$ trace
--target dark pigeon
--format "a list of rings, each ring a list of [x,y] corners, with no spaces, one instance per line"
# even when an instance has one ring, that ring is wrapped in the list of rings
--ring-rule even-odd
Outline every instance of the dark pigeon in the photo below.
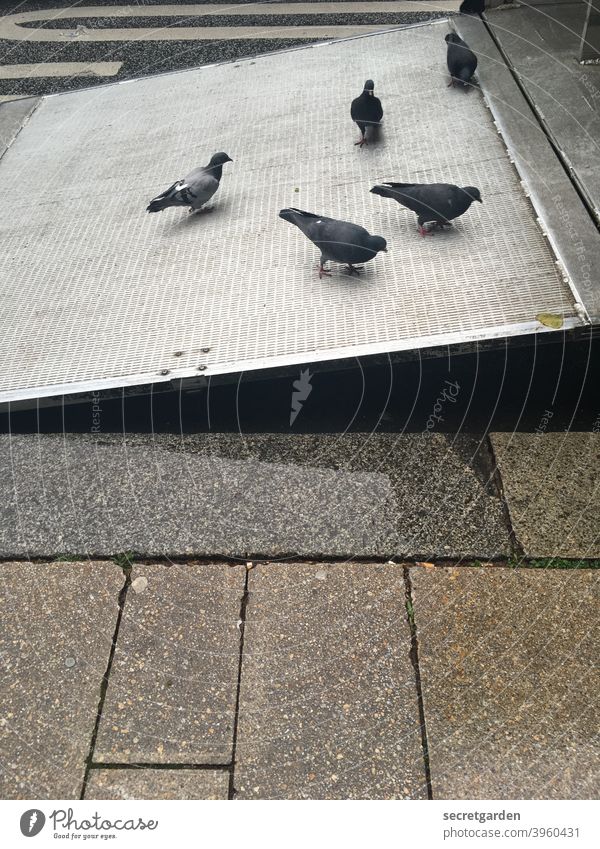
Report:
[[[458,11],[463,14],[480,14],[484,12],[485,6],[485,0],[463,0],[463,1]]]
[[[225,163],[233,161],[225,152],[218,152],[212,156],[208,165],[194,169],[182,180],[177,181],[171,187],[151,201],[147,208],[147,212],[158,212],[169,207],[178,207],[185,206],[190,207],[190,212],[198,212],[204,204],[208,202],[218,189],[222,175],[222,168]]]
[[[366,80],[363,91],[361,95],[353,100],[351,106],[351,116],[353,120],[358,126],[361,132],[361,138],[354,144],[361,146],[367,144],[366,137],[366,131],[367,127],[372,126],[379,127],[383,116],[383,109],[380,101],[374,94],[374,82],[371,80]]]
[[[321,216],[294,208],[288,208],[280,210],[279,217],[297,226],[321,251],[321,258],[318,278],[331,273],[324,268],[325,263],[329,261],[346,264],[351,274],[361,271],[355,264],[366,262],[374,258],[379,251],[387,252],[387,246],[384,238],[370,235],[367,230],[358,225]]]
[[[478,61],[476,56],[470,49],[466,43],[455,33],[446,34],[445,40],[447,43],[447,64],[451,77],[450,83],[447,85],[452,86],[456,83],[466,87],[470,84],[471,79],[477,67]]]
[[[469,208],[473,201],[483,202],[478,188],[470,186],[462,187],[449,184],[419,184],[397,183],[382,183],[374,186],[370,191],[377,195],[395,200],[418,215],[418,222],[419,232],[422,237],[431,232],[424,227],[425,223],[432,222],[439,226],[449,225],[451,220],[463,215]]]

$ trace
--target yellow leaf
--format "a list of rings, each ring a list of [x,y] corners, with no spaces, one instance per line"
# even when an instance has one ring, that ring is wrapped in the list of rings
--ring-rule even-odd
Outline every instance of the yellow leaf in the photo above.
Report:
[[[545,326],[557,329],[562,328],[563,324],[563,317],[559,315],[550,313],[538,313],[535,319]]]

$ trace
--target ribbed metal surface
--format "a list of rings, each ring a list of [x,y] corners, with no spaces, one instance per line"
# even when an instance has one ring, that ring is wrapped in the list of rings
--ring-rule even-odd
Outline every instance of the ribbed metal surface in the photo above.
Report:
[[[0,316],[0,401],[105,385],[131,384],[189,375],[205,364],[204,375],[385,350],[397,350],[521,331],[541,311],[573,316],[573,298],[562,280],[479,92],[446,89],[445,22],[329,45],[45,99],[0,162],[0,226],[4,254]],[[290,205],[359,223],[388,240],[389,254],[380,254],[357,280],[335,266],[332,278],[316,278],[317,250],[293,227],[277,218],[279,209]],[[386,179],[453,182],[480,187],[483,198],[449,231],[424,240],[417,235],[415,215],[368,192],[374,182]],[[219,149],[235,159],[225,170],[213,213],[195,216],[176,209],[150,216],[144,211],[147,200]],[[383,142],[361,150],[353,145],[359,133],[349,119],[349,105],[367,77],[373,77],[385,110]]]

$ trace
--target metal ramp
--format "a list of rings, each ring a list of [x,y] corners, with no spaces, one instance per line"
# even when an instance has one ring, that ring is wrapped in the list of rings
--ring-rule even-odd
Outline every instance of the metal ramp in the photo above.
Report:
[[[0,161],[0,227],[3,253],[0,314],[0,404],[59,396],[191,379],[356,357],[552,331],[535,319],[540,312],[561,315],[564,329],[578,327],[588,318],[565,268],[558,265],[482,96],[447,88],[444,38],[450,23],[440,22],[204,68],[43,98]],[[316,274],[317,250],[294,228],[277,218],[279,209],[291,205],[356,222],[387,239],[391,252],[379,255],[357,280],[335,266],[333,277],[320,281]],[[368,192],[373,183],[386,180],[447,181],[480,187],[485,203],[476,205],[449,231],[424,240],[417,235],[415,215]],[[147,216],[147,200],[218,150],[225,150],[235,161],[226,167],[213,214],[190,216],[178,209]],[[349,118],[349,103],[371,76],[385,108],[382,141],[363,150],[352,145],[358,135]]]

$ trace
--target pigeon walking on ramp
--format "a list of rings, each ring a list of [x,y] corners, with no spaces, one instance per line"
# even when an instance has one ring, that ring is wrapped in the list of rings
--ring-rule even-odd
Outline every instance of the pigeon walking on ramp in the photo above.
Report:
[[[285,208],[280,211],[279,217],[297,226],[321,251],[321,257],[319,269],[319,278],[330,273],[324,266],[327,261],[345,264],[351,273],[359,273],[361,269],[355,264],[366,262],[374,258],[379,251],[387,252],[386,240],[382,237],[370,235],[365,228],[352,223],[329,218],[293,208]]]
[[[351,105],[351,116],[353,120],[358,126],[361,132],[361,138],[355,144],[361,147],[367,143],[366,138],[366,131],[369,126],[379,126],[383,117],[383,109],[380,101],[374,94],[374,84],[373,80],[367,80],[364,85],[364,89],[360,96],[354,99]]]
[[[479,189],[471,186],[461,187],[455,185],[439,183],[434,184],[383,183],[374,186],[370,191],[377,195],[395,200],[418,215],[418,229],[421,236],[429,235],[431,231],[425,228],[425,223],[433,223],[440,226],[449,225],[452,220],[464,214],[469,208],[473,201],[482,202]]]
[[[470,83],[472,77],[477,67],[478,61],[476,56],[470,49],[466,43],[455,33],[446,34],[445,40],[447,43],[447,64],[451,77],[450,83],[447,86],[452,86],[456,83],[466,88]]]
[[[145,211],[152,213],[161,211],[169,207],[175,207],[188,206],[190,212],[198,212],[210,199],[218,189],[222,175],[222,168],[225,163],[233,161],[225,152],[217,152],[211,158],[208,165],[194,169],[183,180],[179,180],[164,192],[152,200]]]

